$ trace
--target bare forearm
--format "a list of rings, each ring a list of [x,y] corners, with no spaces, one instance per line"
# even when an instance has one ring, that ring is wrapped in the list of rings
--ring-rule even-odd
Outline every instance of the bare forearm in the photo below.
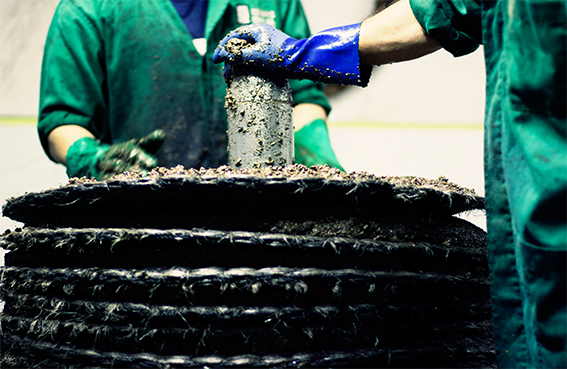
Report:
[[[415,59],[440,49],[440,45],[434,39],[427,35],[413,14],[408,0],[401,0],[379,13],[363,22],[360,30],[359,49],[361,64],[372,65],[378,65]]]
[[[56,128],[48,134],[48,138],[50,154],[54,160],[62,164],[66,164],[66,155],[69,148],[75,141],[84,137],[94,138],[94,136],[86,129],[80,126],[74,125],[65,125]]]
[[[294,131],[301,129],[305,125],[317,119],[321,119],[326,120],[327,116],[326,112],[320,105],[309,103],[305,103],[294,106],[293,115]]]

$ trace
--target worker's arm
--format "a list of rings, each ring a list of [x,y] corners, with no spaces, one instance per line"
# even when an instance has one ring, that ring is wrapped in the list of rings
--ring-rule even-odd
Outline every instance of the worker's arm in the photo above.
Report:
[[[310,123],[316,120],[320,119],[326,121],[327,114],[324,108],[319,105],[315,104],[308,103],[304,103],[298,105],[294,107],[293,112],[293,118],[294,130],[298,131],[305,126]]]
[[[415,59],[433,52],[441,48],[437,41],[427,34],[416,19],[410,6],[409,0],[402,0],[395,3],[381,12],[361,23],[358,49],[361,64],[378,65]]]
[[[408,0],[401,0],[361,24],[355,24],[321,31],[305,39],[297,40],[274,28],[263,24],[254,24],[241,27],[227,35],[219,44],[212,59],[218,63],[222,62],[251,65],[290,78],[300,79],[304,78],[328,83],[349,84],[365,86],[370,78],[370,65],[414,59],[439,49],[440,45],[424,31],[414,16]]]
[[[57,162],[66,165],[66,156],[71,145],[78,140],[87,137],[93,139],[95,138],[90,131],[81,126],[75,125],[64,125],[56,128],[49,133],[48,138],[49,152],[52,158]]]
[[[147,172],[159,163],[153,155],[161,146],[166,138],[163,131],[157,130],[140,139],[135,139],[122,143],[110,145],[102,143],[95,139],[94,135],[82,126],[74,125],[64,125],[56,128],[49,133],[48,142],[50,154],[55,161],[66,165],[68,177],[80,177],[85,176],[100,179],[106,179],[114,175],[129,171]]]

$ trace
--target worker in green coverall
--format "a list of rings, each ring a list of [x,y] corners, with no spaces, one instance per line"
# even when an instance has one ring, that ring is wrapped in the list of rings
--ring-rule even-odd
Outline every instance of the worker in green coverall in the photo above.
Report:
[[[522,0],[477,1],[473,0],[400,0],[362,23],[322,31],[306,39],[296,39],[268,26],[245,26],[230,34],[220,43],[214,56],[216,62],[227,62],[227,70],[232,63],[244,64],[249,63],[290,78],[306,78],[318,81],[365,86],[370,78],[369,66],[414,59],[443,48],[456,56],[467,55],[483,43],[487,77],[485,127],[485,180],[489,260],[497,366],[503,368],[567,368],[567,317],[566,288],[567,240],[567,92],[567,2],[563,0],[532,1]],[[240,55],[233,55],[223,47],[234,37],[255,41]]]
[[[225,107],[226,85],[221,66],[212,62],[212,54],[219,41],[231,30],[241,25],[262,22],[282,29],[295,37],[307,37],[310,33],[300,0],[62,0],[55,13],[46,41],[41,80],[40,109],[38,129],[43,149],[52,160],[66,165],[68,177],[85,176],[104,179],[118,173],[135,170],[146,172],[155,166],[216,167],[227,164],[227,119]],[[323,84],[306,81],[289,81],[293,92],[295,136],[295,161],[308,166],[325,164],[342,169],[330,145],[326,122],[330,106],[323,92]]]

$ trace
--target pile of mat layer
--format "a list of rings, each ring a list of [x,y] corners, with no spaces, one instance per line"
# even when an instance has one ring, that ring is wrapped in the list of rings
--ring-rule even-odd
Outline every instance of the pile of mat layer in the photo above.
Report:
[[[7,251],[0,289],[5,308],[0,320],[2,331],[1,363],[3,367],[371,367],[493,367],[494,360],[487,265],[485,231],[453,215],[484,207],[484,199],[450,182],[411,177],[377,177],[364,173],[345,173],[326,167],[295,166],[259,170],[158,168],[148,175],[124,174],[105,181],[73,179],[66,186],[12,198],[3,206],[3,215],[25,224],[24,228],[0,236],[0,246]]]

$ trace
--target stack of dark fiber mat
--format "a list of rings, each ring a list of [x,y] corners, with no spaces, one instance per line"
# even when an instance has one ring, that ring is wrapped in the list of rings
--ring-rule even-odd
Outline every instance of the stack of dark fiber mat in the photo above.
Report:
[[[9,199],[2,214],[27,226],[0,236],[0,246],[8,251],[2,271],[1,296],[6,305],[0,320],[2,332],[1,363],[3,367],[332,367],[492,367],[494,359],[491,324],[485,231],[452,215],[484,207],[484,199],[443,179],[376,177],[363,173],[346,174],[327,167],[294,166],[257,170],[158,168],[148,175],[125,174],[106,181],[74,179],[62,187]]]

